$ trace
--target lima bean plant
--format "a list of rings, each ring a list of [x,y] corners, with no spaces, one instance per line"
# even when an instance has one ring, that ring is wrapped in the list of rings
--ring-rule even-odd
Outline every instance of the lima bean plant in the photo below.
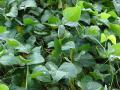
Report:
[[[59,0],[0,0],[0,90],[120,90],[120,0]]]

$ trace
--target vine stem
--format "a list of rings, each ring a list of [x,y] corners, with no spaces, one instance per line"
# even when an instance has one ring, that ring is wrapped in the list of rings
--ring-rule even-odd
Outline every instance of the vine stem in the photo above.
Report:
[[[29,71],[29,67],[30,66],[26,65],[26,82],[25,86],[26,90],[28,89],[28,79]]]

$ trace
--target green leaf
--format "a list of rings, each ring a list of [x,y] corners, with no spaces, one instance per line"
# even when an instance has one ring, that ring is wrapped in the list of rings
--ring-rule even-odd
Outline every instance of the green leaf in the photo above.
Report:
[[[108,40],[107,36],[103,33],[101,34],[101,38],[100,42],[103,43]]]
[[[81,7],[82,8],[84,8],[83,3],[84,5],[84,1],[79,1],[75,4]]]
[[[23,18],[23,21],[24,25],[33,25],[38,23],[38,22],[34,17],[29,15],[25,15]]]
[[[75,43],[72,41],[70,41],[66,43],[62,46],[62,50],[69,50],[73,48],[74,50],[75,48]]]
[[[7,45],[11,47],[15,47],[15,48],[19,46],[20,44],[20,42],[15,39],[7,39]]]
[[[56,66],[55,64],[51,62],[47,62],[46,64],[46,68],[48,68],[51,75],[54,81],[57,82],[63,78],[63,77],[67,75],[67,73],[63,71],[58,70],[57,64]]]
[[[20,10],[25,9],[29,7],[37,7],[35,0],[26,0],[22,2],[19,7]]]
[[[115,35],[111,35],[107,37],[109,38],[108,39],[114,44],[116,44],[116,39]]]
[[[42,56],[40,51],[41,47],[36,47],[32,50],[32,54],[28,56],[28,59],[32,61],[31,62],[27,64],[31,65],[34,64],[39,64],[44,62],[45,61],[43,57],[44,56]]]
[[[96,82],[88,82],[86,86],[86,90],[101,90],[103,86],[100,84]]]
[[[29,18],[24,18],[23,21],[24,24],[27,25],[34,24],[34,23],[33,19]]]
[[[67,72],[58,70],[54,71],[51,71],[51,74],[54,81],[57,82],[63,78],[63,77],[67,76]]]
[[[33,70],[32,74],[33,78],[37,78],[36,79],[41,81],[44,82],[50,82],[51,80],[51,78],[49,72],[45,66],[39,65],[40,66],[36,66]]]
[[[87,31],[86,33],[89,35],[94,36],[99,36],[100,34],[100,28],[97,26],[90,26]]]
[[[120,56],[120,43],[116,43],[118,44],[112,45],[112,46],[114,49],[115,50],[114,55],[119,56]]]
[[[58,57],[60,55],[61,51],[61,41],[59,39],[55,39],[54,42],[54,48],[55,48],[52,53],[53,57]]]
[[[48,18],[48,23],[51,24],[58,24],[59,22],[59,18],[55,17],[56,16],[52,16]]]
[[[75,78],[77,74],[77,70],[74,64],[72,63],[64,62],[66,63],[64,63],[60,66],[58,70],[62,71],[67,73],[66,78]]]
[[[75,60],[78,62],[80,62],[80,65],[84,67],[90,67],[96,64],[95,60],[94,60],[93,56],[88,53],[86,53],[82,55],[80,54],[82,53],[80,53]]]
[[[2,34],[6,31],[6,27],[4,26],[0,26],[0,34]]]
[[[21,63],[22,62],[18,59],[20,58],[18,58],[13,55],[5,55],[0,58],[0,63],[3,65],[20,65]]]
[[[31,76],[33,78],[38,78],[36,77],[41,76],[45,74],[42,72],[34,72],[36,73],[32,73]]]
[[[118,0],[113,0],[113,4],[117,13],[118,13],[119,16],[120,14],[120,1]]]
[[[17,17],[18,13],[18,9],[16,4],[14,4],[10,10],[10,12],[6,14],[6,16],[13,17]]]
[[[117,18],[118,17],[115,11],[111,11],[107,13],[110,14],[113,18]]]
[[[87,75],[83,77],[82,77],[81,81],[78,82],[78,86],[82,88],[84,90],[86,90],[86,84],[89,82],[94,81],[91,79],[93,78]]]
[[[108,19],[111,15],[107,13],[104,12],[100,14],[102,20],[103,19]]]
[[[118,36],[120,35],[120,25],[118,24],[114,24],[110,23],[109,28],[114,32],[112,33],[116,33],[114,34]]]
[[[116,44],[116,39],[115,35],[109,35],[109,36],[104,34],[103,32],[101,35],[101,43],[103,43],[108,40],[109,40],[114,44]]]
[[[94,79],[99,80],[104,80],[103,74],[102,74],[97,70],[93,71],[95,72],[90,72],[90,74]]]
[[[48,20],[51,15],[50,11],[46,10],[45,11],[41,18],[41,22],[44,23],[47,21],[48,21]]]
[[[79,6],[75,6],[77,7],[66,7],[68,8],[64,9],[63,14],[64,18],[68,21],[73,22],[78,22],[76,21],[80,20],[81,12],[81,7]]]
[[[80,20],[88,24],[90,24],[91,18],[90,20],[90,16],[88,12],[82,12]]]
[[[29,37],[27,41],[28,44],[33,45],[34,45],[34,44],[36,41],[36,37],[32,35],[32,36]]]
[[[0,90],[9,90],[9,87],[8,86],[4,84],[0,84]]]

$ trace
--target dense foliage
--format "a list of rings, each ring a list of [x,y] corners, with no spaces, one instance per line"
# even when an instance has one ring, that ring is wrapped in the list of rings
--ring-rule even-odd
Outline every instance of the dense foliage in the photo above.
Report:
[[[0,90],[119,90],[120,88],[120,16],[120,0],[59,0],[0,0]]]

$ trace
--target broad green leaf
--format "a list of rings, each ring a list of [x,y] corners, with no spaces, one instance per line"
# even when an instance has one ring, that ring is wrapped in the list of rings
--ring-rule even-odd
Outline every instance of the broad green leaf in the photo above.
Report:
[[[20,45],[20,42],[15,39],[7,39],[7,44],[8,46],[16,48],[17,47]]]
[[[108,35],[108,39],[114,44],[116,44],[116,37],[114,35],[110,35],[109,37]]]
[[[66,7],[68,8],[64,9],[63,14],[64,18],[68,21],[73,22],[78,22],[76,21],[80,20],[81,12],[81,7],[79,6],[75,6],[77,7]]]
[[[84,5],[84,1],[79,1],[75,4],[81,7],[82,8],[84,8],[83,3]]]
[[[67,76],[68,73],[64,71],[57,70],[55,71],[51,71],[51,74],[54,81],[57,82],[66,76]]]
[[[49,72],[45,66],[39,65],[40,66],[36,66],[33,70],[32,75],[32,77],[37,79],[38,80],[42,81],[43,82],[50,82],[51,80],[51,78]]]
[[[18,58],[13,55],[5,55],[0,58],[0,63],[3,65],[20,65],[21,63],[22,62],[18,59],[20,58]]]
[[[78,82],[79,87],[80,87],[84,90],[86,90],[86,84],[89,82],[94,81],[91,79],[93,78],[87,75],[83,77],[82,77],[81,81]]]
[[[48,43],[48,48],[54,47],[54,41],[52,41]]]
[[[95,70],[97,70],[101,72],[105,72],[105,71],[109,70],[109,65],[105,64],[96,64],[95,66]]]
[[[38,23],[39,22],[35,19],[37,18],[33,18],[35,17],[29,15],[25,15],[23,18],[23,21],[24,25],[34,25]]]
[[[90,67],[96,64],[95,60],[94,60],[93,56],[88,53],[86,53],[82,55],[81,56],[81,52],[77,57],[77,58],[74,59],[79,63],[81,63],[79,64],[83,67]]]
[[[118,13],[119,16],[120,14],[120,0],[113,0],[113,4],[117,13]]]
[[[114,32],[112,33],[116,33],[114,34],[118,36],[120,35],[120,25],[118,24],[114,24],[110,23],[109,28]]]
[[[104,12],[100,14],[102,20],[103,19],[108,19],[111,15],[107,13]]]
[[[27,25],[34,24],[34,20],[30,18],[24,18],[23,21],[24,24]]]
[[[3,7],[4,7],[5,4],[5,0],[0,0],[0,6]]]
[[[26,0],[22,2],[19,6],[19,8],[20,10],[25,9],[29,7],[37,7],[35,0]]]
[[[101,34],[101,38],[100,42],[103,43],[108,40],[107,36],[103,33]]]
[[[108,19],[100,19],[102,18],[98,19],[102,24],[108,26],[108,28],[110,23]]]
[[[40,51],[41,47],[35,47],[32,51],[32,55],[31,53],[28,57],[28,59],[32,61],[31,62],[27,64],[31,65],[34,64],[39,64],[44,62],[45,61],[43,57],[44,56],[42,56]]]
[[[63,77],[67,75],[67,73],[63,71],[58,70],[57,64],[56,66],[55,64],[51,62],[47,62],[46,65],[47,69],[48,68],[51,75],[54,81],[57,82],[63,78]]]
[[[45,66],[46,66],[46,68],[52,71],[56,71],[58,68],[58,67],[55,63],[51,62],[47,62]]]
[[[64,63],[60,66],[58,70],[62,71],[67,73],[66,78],[75,78],[77,74],[77,70],[74,64],[72,63],[64,62],[66,63]]]
[[[89,82],[93,81],[92,77],[88,75],[84,76],[81,80],[82,83],[87,84],[85,83]]]
[[[103,86],[100,84],[96,82],[88,82],[86,86],[86,90],[101,90]]]
[[[104,80],[104,78],[103,74],[102,74],[97,70],[93,71],[95,72],[90,72],[90,75],[96,80]]]
[[[115,11],[111,11],[107,13],[110,14],[112,17],[117,18],[118,17]]]
[[[112,43],[108,43],[108,50],[107,51],[108,55],[110,55],[114,53],[114,49],[111,44]]]
[[[4,33],[6,31],[6,27],[4,26],[0,26],[0,34]]]
[[[18,9],[16,4],[14,4],[10,10],[10,12],[6,14],[6,16],[13,17],[17,17],[18,13]]]
[[[67,31],[63,25],[60,25],[58,28],[58,37],[61,39],[70,38],[71,34],[68,30]]]
[[[104,34],[103,32],[101,35],[101,43],[103,43],[108,40],[109,40],[114,44],[116,44],[116,39],[115,35],[109,35],[109,36]]]
[[[48,18],[48,23],[51,24],[58,24],[59,22],[59,18],[54,16],[52,16]]]
[[[61,41],[59,39],[55,39],[54,42],[54,49],[52,53],[53,57],[58,57],[60,55],[61,51]]]
[[[99,36],[100,34],[100,28],[97,26],[90,26],[87,31],[86,33],[89,35],[94,36]]]
[[[41,18],[41,22],[44,23],[47,21],[48,21],[49,17],[51,16],[51,12],[47,10],[45,10],[45,11]]]
[[[113,50],[115,50],[114,55],[120,56],[120,43],[118,43],[116,44],[111,46],[115,49]]]
[[[73,48],[74,50],[75,48],[75,43],[72,41],[70,41],[66,43],[62,46],[62,50],[69,50]]]
[[[8,86],[4,84],[0,84],[0,90],[9,90],[9,87]]]
[[[36,37],[32,35],[32,36],[29,37],[27,41],[28,44],[33,45],[34,45],[34,44],[36,41]]]
[[[90,16],[88,12],[83,12],[82,11],[80,20],[88,24],[90,24],[90,20],[91,22],[90,17]]]

